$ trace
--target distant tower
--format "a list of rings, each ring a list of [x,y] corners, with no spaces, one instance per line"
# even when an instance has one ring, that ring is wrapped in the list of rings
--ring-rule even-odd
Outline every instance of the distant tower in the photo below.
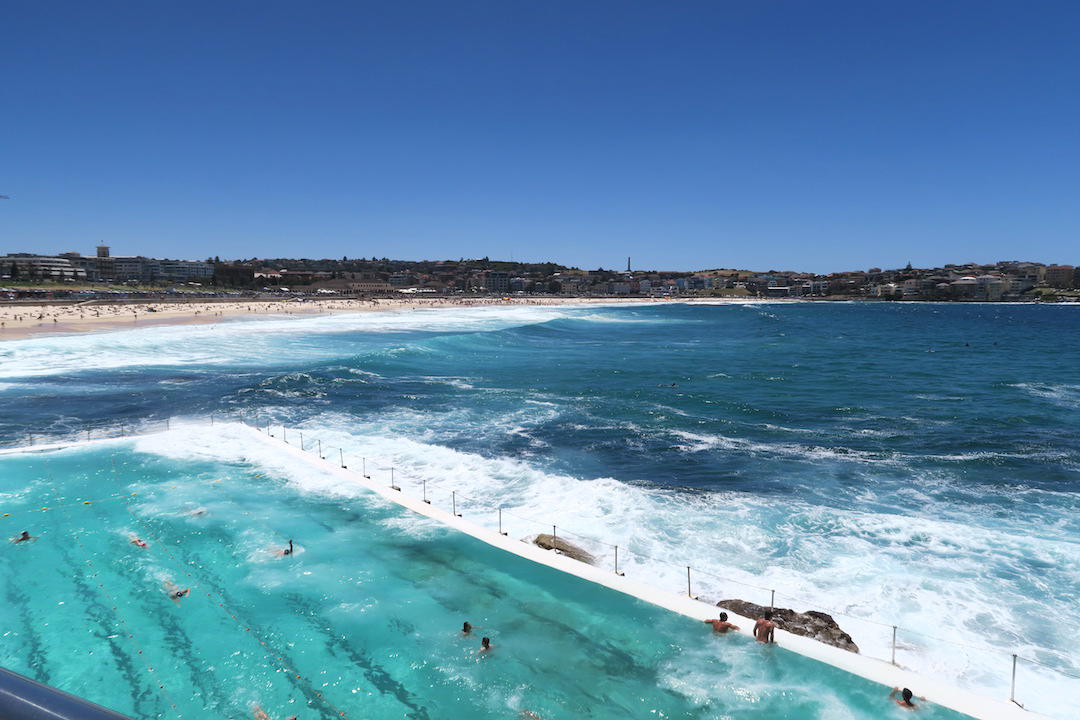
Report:
[[[629,256],[627,259],[627,265],[626,272],[629,273],[631,272],[631,259]]]
[[[96,249],[97,249],[97,257],[102,258],[106,258],[110,257],[110,247],[106,245],[98,245]]]

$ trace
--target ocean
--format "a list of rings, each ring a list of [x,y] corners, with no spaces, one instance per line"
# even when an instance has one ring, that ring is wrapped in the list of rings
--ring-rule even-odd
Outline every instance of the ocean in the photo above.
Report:
[[[694,593],[708,599],[742,598],[760,603],[830,612],[867,655],[889,658],[893,625],[898,626],[898,660],[907,667],[1000,697],[1008,697],[1012,653],[1021,656],[1017,693],[1037,709],[1066,717],[1080,697],[1080,675],[1080,514],[1080,307],[980,304],[778,303],[509,306],[261,319],[0,342],[0,439],[18,440],[30,433],[77,433],[96,423],[231,414],[305,433],[384,474],[392,465],[401,481],[457,489],[470,512],[501,505],[523,534],[551,527],[594,550],[603,543],[620,546],[620,570],[676,592],[685,591],[687,565],[695,568]],[[195,460],[212,450],[228,460],[239,452],[226,437],[147,450]]]

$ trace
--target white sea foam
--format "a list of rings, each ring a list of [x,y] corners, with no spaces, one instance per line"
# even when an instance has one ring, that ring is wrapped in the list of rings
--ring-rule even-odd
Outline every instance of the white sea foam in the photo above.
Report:
[[[671,429],[670,434],[683,442],[679,446],[683,451],[692,453],[718,449],[737,451],[765,455],[775,455],[800,458],[809,460],[822,459],[842,460],[854,462],[867,462],[886,463],[895,462],[895,456],[852,449],[844,447],[830,447],[784,443],[770,443],[756,442],[740,438],[733,438],[718,434],[705,434]]]
[[[1063,383],[1015,383],[1010,386],[1021,390],[1030,396],[1048,401],[1053,404],[1070,409],[1080,408],[1080,385]]]
[[[297,334],[357,333],[385,335],[418,331],[466,332],[487,331],[546,322],[561,317],[573,317],[582,311],[571,306],[507,306],[489,307],[445,308],[407,312],[364,312],[298,317],[263,317],[203,325],[158,326],[77,336],[50,336],[10,341],[0,344],[0,378],[29,377],[71,373],[87,369],[112,369],[142,366],[264,366],[270,358],[284,362],[308,359],[328,359],[324,343],[305,343]],[[387,353],[402,352],[401,348],[390,347]],[[342,353],[354,354],[356,349],[343,348]]]
[[[583,479],[546,472],[514,458],[485,458],[398,434],[354,434],[357,429],[342,416],[325,415],[307,422],[305,435],[321,437],[325,447],[341,446],[355,469],[356,457],[368,457],[368,474],[389,481],[389,466],[395,467],[395,481],[408,493],[426,493],[435,504],[449,506],[451,489],[457,492],[458,508],[468,519],[494,527],[502,505],[504,529],[517,538],[551,531],[551,526],[595,554],[601,564],[613,563],[612,545],[618,545],[621,571],[674,592],[685,592],[686,564],[694,567],[693,592],[711,599],[737,597],[765,604],[774,587],[778,605],[833,612],[868,656],[889,658],[892,623],[922,634],[901,630],[898,661],[921,672],[955,678],[961,684],[998,695],[1007,680],[1010,652],[1073,668],[1080,667],[1080,652],[1066,640],[1080,630],[1080,606],[1058,601],[1050,591],[1042,601],[1021,586],[1039,566],[1073,578],[1080,574],[1080,545],[1073,541],[1014,530],[989,516],[984,524],[953,521],[932,515],[891,514],[822,507],[797,500],[729,492],[691,494],[625,484],[612,478]],[[308,492],[365,498],[356,488],[286,454],[244,443],[243,434],[225,424],[212,428],[193,428],[137,440],[137,449],[173,457],[252,462]],[[1026,678],[1028,695],[1059,699],[1059,711],[1080,695],[1062,695],[1061,679],[1046,673]],[[395,521],[397,527],[423,536],[433,531],[429,525],[405,516]],[[1047,626],[1057,629],[1049,636],[1041,631]]]

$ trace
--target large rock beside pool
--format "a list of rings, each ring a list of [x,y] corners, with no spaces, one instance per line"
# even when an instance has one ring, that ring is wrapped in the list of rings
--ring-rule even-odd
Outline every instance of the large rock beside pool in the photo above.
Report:
[[[554,536],[550,534],[539,534],[532,541],[535,545],[548,550],[557,550],[558,552],[571,558],[589,564],[595,564],[595,558],[590,553],[560,537]]]
[[[849,634],[843,631],[831,616],[823,612],[813,611],[798,612],[791,609],[778,607],[772,609],[774,621],[779,628],[794,634],[812,638],[820,642],[853,652],[858,653],[859,649]],[[731,611],[739,615],[755,620],[762,617],[769,608],[738,599],[718,601],[717,606]]]

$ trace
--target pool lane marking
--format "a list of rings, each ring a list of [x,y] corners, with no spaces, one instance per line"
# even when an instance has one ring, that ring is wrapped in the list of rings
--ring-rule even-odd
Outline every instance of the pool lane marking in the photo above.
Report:
[[[142,648],[119,609],[119,604],[106,589],[104,583],[98,582],[99,593],[107,599],[115,617],[123,627],[126,635],[140,656],[146,657]],[[85,562],[93,571],[90,576],[98,580],[99,572],[90,557],[89,552],[81,540],[80,532],[73,532],[72,537],[84,554]],[[176,712],[177,717],[184,717],[183,713],[179,710],[176,702],[163,683],[156,680],[151,681],[157,685],[159,690],[163,693],[172,710]],[[80,503],[70,503],[54,506],[60,508],[65,508],[64,514],[69,524],[73,526],[75,525],[71,516],[70,508]],[[46,475],[55,482],[47,457],[45,458]],[[157,673],[152,665],[146,665],[146,670],[150,673]],[[129,498],[137,493],[131,493],[128,497]]]
[[[52,505],[48,505],[37,508],[30,508],[1,513],[0,517],[10,517],[13,513],[43,512],[82,505],[89,505],[97,503],[106,502],[122,499],[128,499],[138,493],[132,492],[113,495],[91,500],[78,500],[74,502]]]
[[[306,680],[310,683],[313,679],[304,677],[288,664],[282,656],[277,656],[270,646],[255,632],[225,606],[224,597],[218,596],[217,606],[222,609],[223,613],[229,617],[241,628],[255,639],[263,649],[265,654],[269,657],[275,657],[280,665],[279,670],[284,670],[298,679]],[[142,525],[147,531],[148,536],[153,537],[158,547],[161,547],[174,563],[184,567],[187,563],[182,562],[170,552],[167,545],[154,534],[145,521],[133,515],[133,519]],[[348,719],[348,715],[339,708],[312,685],[312,692],[327,706],[341,717]],[[200,588],[196,578],[184,568],[183,573],[192,580],[192,587]],[[215,602],[214,594],[208,591],[204,591],[212,604]],[[201,564],[193,561],[192,563],[201,569],[206,570]]]

